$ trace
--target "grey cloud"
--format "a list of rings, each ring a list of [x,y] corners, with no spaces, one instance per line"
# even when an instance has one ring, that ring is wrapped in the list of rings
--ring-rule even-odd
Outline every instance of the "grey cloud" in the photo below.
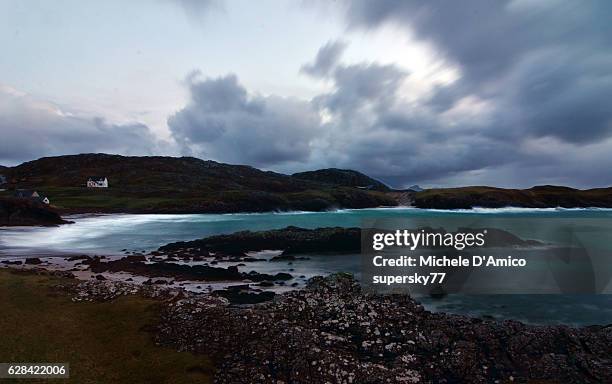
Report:
[[[302,65],[301,71],[312,76],[319,77],[324,77],[328,76],[338,63],[339,59],[346,48],[347,44],[341,41],[330,41],[320,48],[313,63]]]
[[[224,8],[224,0],[170,0],[173,2],[177,3],[184,11],[187,17],[195,22],[201,22],[203,18],[209,11],[214,10],[219,10]]]
[[[384,1],[356,1],[348,3],[347,14],[349,23],[355,27],[372,28],[386,22],[402,25],[414,32],[417,37],[432,43],[437,50],[461,68],[462,76],[457,83],[439,89],[429,102],[440,111],[452,107],[457,100],[469,95],[477,95],[494,103],[499,111],[499,130],[515,130],[517,135],[541,136],[553,136],[569,142],[583,143],[601,139],[611,133],[612,112],[605,104],[612,94],[611,79],[612,25],[608,22],[612,16],[612,4],[606,1],[572,2],[548,1],[544,2],[472,0],[459,2],[427,1]]]
[[[316,153],[317,161],[323,165],[358,169],[381,179],[395,186],[430,180],[444,178],[462,172],[482,168],[483,158],[488,158],[488,165],[495,165],[510,161],[510,145],[501,140],[473,136],[471,127],[464,127],[450,135],[442,117],[426,105],[408,105],[397,93],[403,81],[409,74],[397,66],[374,63],[338,64],[335,70],[328,76],[333,82],[333,88],[329,93],[320,95],[314,101],[320,109],[330,111],[333,118],[323,126],[326,132]]]
[[[214,79],[188,78],[191,101],[168,120],[174,137],[186,152],[223,161],[251,164],[288,172],[329,166],[358,169],[397,187],[418,183],[440,185],[490,184],[511,187],[526,187],[543,183],[559,183],[577,186],[600,186],[612,183],[612,177],[606,170],[612,163],[606,154],[612,147],[610,116],[606,103],[610,99],[610,56],[606,53],[591,52],[592,43],[573,46],[582,40],[574,36],[568,46],[526,43],[520,32],[517,42],[500,43],[499,49],[506,55],[499,66],[487,57],[477,58],[474,54],[446,54],[459,61],[463,77],[452,85],[438,88],[432,99],[406,102],[399,91],[410,74],[398,66],[373,62],[348,64],[340,61],[340,54],[333,54],[332,42],[321,48],[313,62],[303,67],[302,71],[329,81],[332,89],[307,102],[271,96],[251,95],[233,75]],[[487,105],[486,111],[454,111],[457,104],[471,98]],[[488,5],[483,10],[502,15],[505,11],[497,5]],[[510,33],[514,22],[506,21],[503,34]],[[479,34],[473,31],[466,34],[475,40]],[[395,20],[401,12],[389,12]],[[579,51],[583,53],[581,60],[576,60]],[[551,31],[552,36],[560,36],[560,32]],[[485,41],[480,47],[493,46]],[[321,113],[326,116],[323,123],[319,117]]]
[[[505,95],[500,96],[500,114],[504,113],[502,109],[518,111],[515,115],[518,124],[523,127],[523,134],[539,137],[544,136],[553,136],[568,142],[585,143],[596,141],[610,136],[612,132],[612,110],[609,102],[612,98],[612,54],[604,55],[594,58],[586,57],[576,63],[575,57],[569,57],[562,51],[553,50],[522,63],[510,72],[508,80],[509,92]]]
[[[156,153],[159,149],[158,142],[147,126],[139,123],[125,124],[111,124],[101,118],[76,116],[62,113],[54,105],[32,99],[7,88],[0,88],[0,131],[2,138],[0,142],[0,164],[14,164],[43,156],[90,152],[105,152],[132,155],[144,155]]]
[[[384,107],[388,104],[393,101],[396,91],[407,74],[406,72],[393,65],[382,65],[374,63],[368,64],[343,65],[336,68],[333,74],[333,78],[335,85],[335,91],[329,94],[318,97],[317,102],[324,103],[327,108],[334,112],[352,113],[354,109],[358,108],[366,104],[373,104],[378,107]]]
[[[331,110],[345,108],[343,115],[351,117],[334,121],[339,140],[344,140],[343,156],[332,158],[336,165],[358,164],[362,169],[397,185],[419,182],[438,184],[488,183],[527,186],[543,182],[560,182],[579,186],[612,184],[612,177],[604,171],[612,160],[603,153],[612,151],[612,110],[609,106],[612,94],[612,4],[605,1],[580,2],[551,0],[542,2],[469,0],[460,2],[432,1],[357,0],[344,3],[347,20],[351,28],[376,28],[388,22],[407,29],[419,39],[429,42],[435,51],[460,70],[460,77],[456,82],[436,88],[429,99],[417,101],[416,105],[403,104],[391,83],[380,87],[388,98],[376,109],[361,113],[344,93],[355,94],[352,88],[358,87],[366,80],[355,77],[344,83],[335,77],[335,91],[316,99]],[[471,98],[487,103],[487,111],[452,119],[445,118],[459,103]],[[337,66],[336,74],[347,67]],[[354,136],[367,131],[370,135]]]
[[[432,42],[438,50],[462,66],[468,75],[478,78],[488,78],[511,67],[522,54],[535,49],[557,45],[565,46],[610,44],[610,28],[606,20],[610,19],[611,12],[609,3],[605,1],[580,2],[574,1],[543,1],[539,2],[470,0],[450,3],[442,0],[423,1],[413,0],[402,1],[388,0],[375,1],[358,0],[349,2],[347,14],[349,23],[354,26],[375,27],[385,22],[391,22],[408,27],[420,38]]]
[[[289,162],[304,161],[310,156],[311,142],[319,133],[320,124],[318,112],[310,103],[294,99],[274,96],[249,95],[247,91],[239,82],[235,74],[223,77],[200,80],[196,77],[188,78],[190,101],[186,106],[168,119],[168,125],[174,138],[181,146],[184,152],[221,161],[239,163],[265,167],[279,165]]]

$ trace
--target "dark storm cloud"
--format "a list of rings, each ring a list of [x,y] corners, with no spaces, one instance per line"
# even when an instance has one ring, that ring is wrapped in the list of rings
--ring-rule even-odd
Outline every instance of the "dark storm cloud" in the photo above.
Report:
[[[461,79],[453,85],[439,89],[432,99],[435,106],[449,109],[458,99],[470,94],[489,99],[498,104],[501,119],[504,110],[518,113],[512,119],[513,126],[503,128],[519,130],[520,135],[553,136],[569,142],[588,142],[607,137],[611,131],[612,113],[605,100],[612,97],[611,79],[612,75],[612,3],[605,1],[578,2],[570,1],[545,1],[541,2],[472,0],[457,2],[435,1],[383,1],[353,1],[348,4],[347,13],[350,25],[370,28],[388,22],[406,26],[419,38],[432,43],[437,50],[460,68],[462,73]]]
[[[111,124],[100,118],[81,117],[63,114],[53,105],[33,100],[8,88],[0,88],[0,131],[2,135],[0,142],[0,165],[14,164],[48,155],[59,155],[88,152],[102,152],[143,155],[156,153],[158,143],[147,126],[139,123],[127,124]]]
[[[310,103],[294,99],[272,96],[250,95],[233,74],[223,77],[200,80],[197,76],[191,76],[187,79],[190,93],[190,100],[187,106],[168,118],[168,124],[173,136],[184,152],[221,161],[261,166],[270,166],[295,161],[304,161],[310,156],[312,139],[317,136],[320,125],[318,113]]]
[[[418,183],[433,185],[487,184],[528,187],[535,184],[554,183],[582,186],[600,186],[612,183],[612,176],[606,171],[612,164],[612,109],[612,53],[609,21],[611,6],[603,2],[468,1],[464,2],[416,1],[358,1],[346,2],[348,24],[354,28],[376,28],[387,23],[399,25],[418,39],[428,42],[436,53],[459,71],[459,78],[450,84],[437,86],[428,97],[408,98],[410,74],[397,65],[376,62],[348,63],[340,61],[347,43],[330,41],[321,47],[312,61],[301,68],[303,74],[326,80],[331,89],[314,97],[310,103],[270,96],[251,95],[234,77],[189,81],[191,102],[169,119],[169,126],[184,151],[225,161],[253,164],[287,171],[329,166],[358,169],[398,187]]]
[[[346,43],[339,41],[331,41],[320,48],[313,63],[306,64],[302,66],[301,71],[312,76],[319,77],[326,77],[337,64],[342,54],[346,47]]]
[[[500,96],[500,106],[504,106],[507,111],[514,110],[518,112],[516,120],[523,128],[522,133],[538,137],[545,136],[553,136],[568,142],[583,143],[596,141],[609,137],[612,132],[612,109],[609,102],[612,98],[612,53],[596,54],[579,59],[576,56],[572,57],[563,50],[552,50],[539,53],[518,65],[508,74],[508,94]]]
[[[335,82],[334,92],[316,98],[329,111],[342,111],[343,118],[332,119],[333,132],[340,132],[335,139],[343,142],[343,155],[329,158],[336,165],[352,165],[397,185],[419,182],[444,184],[489,183],[526,186],[543,182],[559,182],[581,186],[611,184],[612,177],[602,170],[612,162],[605,151],[612,152],[612,73],[612,4],[604,1],[581,2],[565,1],[498,1],[472,0],[459,2],[429,1],[358,0],[345,3],[347,22],[353,28],[371,29],[390,23],[402,27],[418,39],[428,42],[437,54],[459,70],[459,79],[451,84],[435,88],[429,98],[410,103],[403,102],[396,92],[401,76],[388,82],[378,81],[380,89],[372,99],[341,96],[361,94],[354,90],[374,76],[355,65],[353,69],[360,75],[343,82],[339,73],[350,73],[348,66],[338,64],[330,76]],[[363,99],[376,106],[365,113],[358,107]]]
[[[430,181],[435,174],[434,179],[442,179],[458,173],[482,168],[483,158],[487,158],[489,166],[503,164],[511,160],[509,153],[510,145],[501,140],[491,138],[474,136],[473,131],[483,128],[479,123],[463,122],[460,127],[452,128],[451,133],[442,115],[429,105],[411,104],[402,99],[400,90],[410,74],[396,65],[371,62],[366,63],[346,64],[335,60],[333,65],[326,66],[326,71],[317,71],[317,76],[325,78],[331,82],[332,88],[329,92],[316,96],[312,102],[331,117],[323,126],[324,135],[314,160],[318,165],[359,169],[397,187],[419,181]],[[317,54],[317,61],[327,44]]]

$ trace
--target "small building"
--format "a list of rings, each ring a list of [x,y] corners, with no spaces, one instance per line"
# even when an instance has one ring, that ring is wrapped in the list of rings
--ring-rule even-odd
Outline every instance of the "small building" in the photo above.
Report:
[[[93,176],[89,176],[87,180],[87,187],[90,188],[108,188],[108,181],[106,177]]]
[[[34,190],[29,190],[19,189],[15,191],[15,197],[18,198],[30,199],[38,201],[48,205],[49,203],[50,205],[50,201],[47,196],[42,196],[41,194]]]
[[[21,189],[17,189],[15,192],[15,197],[18,198],[40,198],[40,194],[37,191]]]

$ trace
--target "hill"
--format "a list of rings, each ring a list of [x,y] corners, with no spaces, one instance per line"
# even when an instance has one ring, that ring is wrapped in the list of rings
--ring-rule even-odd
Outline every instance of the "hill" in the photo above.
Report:
[[[296,210],[319,211],[334,208],[362,208],[396,204],[394,199],[379,192],[335,185],[257,169],[249,166],[226,164],[189,157],[137,157],[101,154],[82,154],[42,158],[9,168],[4,171],[10,182],[9,188],[21,188],[36,189],[48,196],[52,204],[65,212],[201,213],[256,212],[279,210]],[[86,179],[93,175],[107,177],[110,188],[86,188]]]
[[[338,186],[359,187],[363,189],[382,191],[388,191],[391,189],[383,183],[364,174],[353,170],[331,168],[297,173],[293,173],[292,177],[303,180],[313,181]]]
[[[566,187],[545,185],[547,186],[537,186],[527,189],[508,189],[480,186],[438,189],[429,189],[421,192],[417,192],[414,196],[414,205],[420,208],[443,209],[466,209],[477,207],[497,208],[506,207],[518,207],[535,208],[558,207],[572,208],[581,207],[603,207],[612,208],[612,188],[602,188],[582,190]]]

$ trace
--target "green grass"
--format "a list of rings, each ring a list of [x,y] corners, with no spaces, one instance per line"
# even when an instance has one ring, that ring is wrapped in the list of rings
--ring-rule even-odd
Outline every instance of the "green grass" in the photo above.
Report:
[[[70,380],[54,380],[50,382],[94,383],[172,383],[211,382],[212,366],[208,358],[155,345],[150,334],[142,329],[155,322],[157,314],[155,301],[136,296],[129,296],[105,303],[73,303],[68,294],[51,288],[61,279],[53,277],[14,273],[8,270],[0,270],[0,307],[2,311],[0,318],[0,362],[68,362],[70,366]],[[15,379],[16,383],[25,381]]]
[[[227,190],[223,191],[193,190],[170,188],[145,188],[129,187],[119,188],[51,187],[36,188],[41,194],[49,198],[52,206],[64,212],[130,212],[134,213],[147,212],[238,212],[284,210],[298,209],[304,210],[322,210],[332,207],[350,206],[357,201],[361,201],[365,198],[370,199],[370,206],[385,205],[393,205],[394,201],[383,193],[370,191],[363,191],[348,187],[344,188],[316,189],[297,192],[285,191],[269,192],[257,190]]]

